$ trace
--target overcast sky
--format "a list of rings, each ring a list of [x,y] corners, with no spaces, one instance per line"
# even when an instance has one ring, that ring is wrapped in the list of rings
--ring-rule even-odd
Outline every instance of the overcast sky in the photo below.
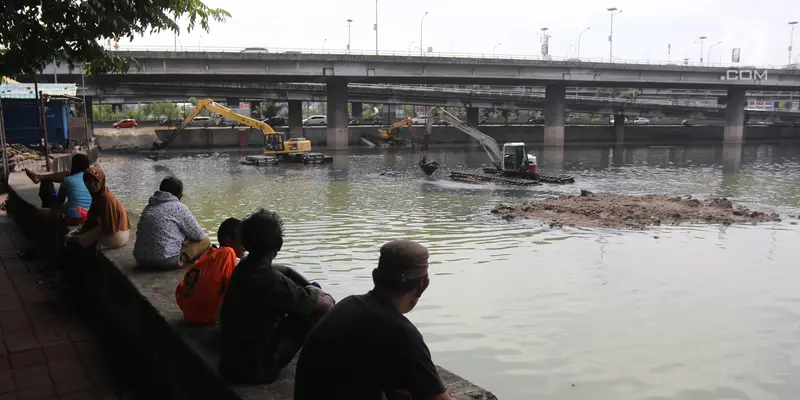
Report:
[[[741,48],[741,63],[756,65],[785,65],[788,61],[789,21],[800,20],[800,0],[708,0],[602,0],[525,1],[521,0],[378,0],[380,50],[406,52],[420,43],[420,21],[425,11],[429,13],[424,20],[423,47],[433,46],[434,52],[481,53],[491,55],[497,43],[497,54],[540,55],[541,27],[548,27],[550,35],[550,55],[554,57],[574,57],[579,33],[586,28],[591,27],[581,38],[581,57],[608,58],[609,7],[616,7],[624,12],[614,17],[614,58],[645,61],[649,49],[649,59],[678,62],[684,57],[698,63],[700,56],[699,36],[707,36],[703,57],[707,58],[709,45],[721,41],[712,51],[711,62],[730,62],[732,48]],[[352,19],[351,43],[353,51],[375,51],[375,0],[311,0],[283,1],[205,0],[208,6],[225,8],[233,15],[227,22],[212,24],[210,33],[196,31],[179,35],[179,47],[265,47],[271,49],[322,49],[324,40],[327,49],[345,49],[348,41],[347,18]],[[173,47],[173,34],[164,33],[135,39],[133,43],[122,40],[119,48],[157,46]],[[796,29],[793,59],[800,53],[800,29]]]

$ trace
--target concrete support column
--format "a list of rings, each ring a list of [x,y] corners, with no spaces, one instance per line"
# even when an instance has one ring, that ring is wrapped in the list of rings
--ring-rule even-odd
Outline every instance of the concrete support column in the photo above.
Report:
[[[396,118],[396,105],[388,104],[384,104],[382,109],[382,113],[381,118],[383,124],[389,124],[393,123]]]
[[[544,129],[544,146],[564,146],[565,102],[566,88],[564,84],[547,84],[546,87],[544,113],[545,120]]]
[[[347,99],[348,95],[347,90],[347,80],[333,78],[327,81],[327,138],[328,148],[333,149],[348,149],[348,124]]]
[[[352,118],[359,119],[361,119],[363,112],[363,104],[360,102],[352,102],[351,105],[351,112]]]
[[[116,112],[120,110],[121,109],[121,105],[117,104],[112,104],[112,112]]]
[[[288,100],[288,115],[289,137],[294,138],[299,137],[303,137],[303,129],[302,122],[303,118],[302,101],[300,100]]]
[[[745,116],[745,106],[746,102],[745,95],[745,89],[729,89],[726,98],[725,125],[724,130],[724,144],[737,143],[742,143],[744,138]]]
[[[625,119],[624,115],[620,114],[619,115],[615,115],[614,120],[614,125],[615,141],[618,145],[624,143],[624,137],[625,133],[624,130],[625,126],[624,123]]]
[[[469,125],[478,126],[480,118],[479,113],[480,109],[471,107],[470,108],[466,108],[466,112],[467,122]]]
[[[226,104],[228,108],[238,108],[239,106],[240,101],[239,98],[226,98]]]

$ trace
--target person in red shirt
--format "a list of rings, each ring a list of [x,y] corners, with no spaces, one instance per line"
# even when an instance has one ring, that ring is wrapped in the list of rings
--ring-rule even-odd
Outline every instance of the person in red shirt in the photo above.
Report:
[[[239,232],[240,219],[228,218],[219,226],[218,233],[219,247],[213,246],[206,251],[195,263],[188,268],[175,293],[177,303],[184,314],[184,321],[190,324],[211,324],[216,322],[220,304],[227,289],[229,279],[237,263],[237,259],[244,256],[244,249],[241,243]]]

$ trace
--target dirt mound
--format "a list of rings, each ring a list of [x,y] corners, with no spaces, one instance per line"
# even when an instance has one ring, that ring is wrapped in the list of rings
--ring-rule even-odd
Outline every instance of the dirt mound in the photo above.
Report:
[[[729,225],[735,223],[751,223],[781,221],[777,214],[768,214],[733,205],[727,198],[714,198],[702,200],[694,199],[690,196],[676,197],[657,195],[632,196],[607,193],[594,193],[582,190],[580,195],[564,195],[539,201],[533,201],[514,206],[499,204],[491,212],[505,219],[524,218],[541,220],[552,227],[571,226],[644,229],[648,226],[673,225],[702,222]]]

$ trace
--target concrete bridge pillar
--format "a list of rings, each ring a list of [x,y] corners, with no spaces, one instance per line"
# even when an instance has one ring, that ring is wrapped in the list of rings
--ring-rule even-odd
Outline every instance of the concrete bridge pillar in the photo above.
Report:
[[[121,109],[121,105],[119,104],[111,104],[111,108],[112,112],[116,112],[120,110]]]
[[[624,131],[625,125],[625,116],[621,114],[614,116],[614,125],[615,141],[618,145],[624,143],[625,129]]]
[[[745,120],[745,104],[746,106],[745,89],[729,89],[726,98],[725,124],[724,131],[724,143],[743,143]]]
[[[352,102],[351,105],[351,112],[352,118],[361,119],[363,112],[363,103],[359,102]]]
[[[562,84],[547,84],[546,87],[544,111],[545,122],[544,127],[544,146],[564,146],[565,106],[566,85]]]
[[[384,104],[382,109],[382,113],[381,118],[383,124],[390,124],[394,122],[396,118],[396,105],[390,104]]]
[[[348,149],[348,112],[347,107],[348,105],[347,80],[333,78],[327,81],[327,136],[328,148],[333,149]]]
[[[480,109],[471,107],[470,108],[466,108],[466,111],[467,123],[473,126],[478,126],[480,118],[479,113]]]
[[[303,129],[302,122],[303,118],[302,107],[302,100],[288,100],[288,118],[289,136],[290,138],[303,137]]]

